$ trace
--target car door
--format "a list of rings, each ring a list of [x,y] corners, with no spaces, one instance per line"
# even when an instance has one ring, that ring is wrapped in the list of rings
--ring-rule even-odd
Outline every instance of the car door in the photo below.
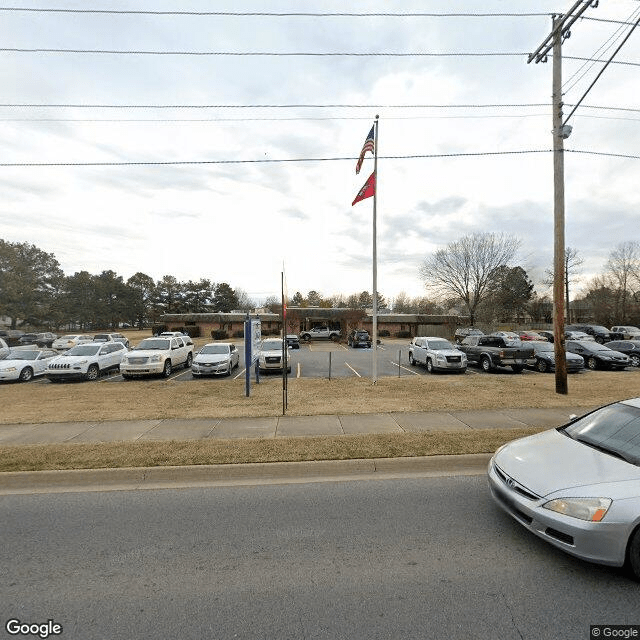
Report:
[[[58,355],[55,351],[42,351],[37,357],[33,364],[34,375],[39,375],[43,374],[50,360]]]
[[[233,368],[239,365],[239,352],[236,346],[235,345],[231,345],[230,350],[231,348],[231,364],[232,368]]]

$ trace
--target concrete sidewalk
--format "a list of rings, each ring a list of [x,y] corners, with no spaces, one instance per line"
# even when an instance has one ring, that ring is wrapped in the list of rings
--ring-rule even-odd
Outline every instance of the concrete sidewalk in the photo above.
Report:
[[[91,422],[0,425],[0,445],[18,445],[115,442],[250,438],[282,438],[298,436],[317,436],[438,431],[463,431],[471,429],[534,427],[554,427],[567,422],[572,414],[581,415],[590,410],[583,407],[555,409],[507,409],[486,411],[426,412],[397,412],[377,414],[366,414],[195,419],[169,419]]]

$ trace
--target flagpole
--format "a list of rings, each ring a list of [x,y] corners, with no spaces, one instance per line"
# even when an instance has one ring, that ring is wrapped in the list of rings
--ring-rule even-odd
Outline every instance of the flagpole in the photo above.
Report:
[[[374,180],[375,188],[373,198],[373,296],[372,338],[372,380],[373,384],[377,384],[377,337],[378,333],[377,326],[378,305],[377,284],[377,212],[376,208],[377,202],[378,184],[377,175],[378,141],[379,115],[375,116],[374,167]]]

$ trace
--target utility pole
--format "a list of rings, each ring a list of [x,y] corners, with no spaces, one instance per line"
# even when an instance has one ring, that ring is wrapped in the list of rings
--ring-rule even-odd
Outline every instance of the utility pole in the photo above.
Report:
[[[570,28],[590,6],[597,6],[597,0],[593,3],[589,0],[577,0],[567,14],[553,14],[552,19],[552,31],[534,53],[529,56],[528,62],[546,62],[548,53],[552,50],[553,59],[552,80],[553,155],[554,171],[554,282],[553,291],[554,309],[553,313],[556,393],[568,395],[565,337],[565,208],[564,181],[564,139],[568,138],[571,132],[571,126],[563,124],[562,79],[562,41],[570,36]]]

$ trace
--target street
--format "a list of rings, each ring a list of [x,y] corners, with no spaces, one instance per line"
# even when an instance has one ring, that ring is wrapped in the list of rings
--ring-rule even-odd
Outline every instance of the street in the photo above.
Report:
[[[3,578],[0,588],[4,635],[6,621],[61,624],[63,638],[274,638],[369,638],[587,639],[590,624],[637,624],[640,587],[620,571],[577,561],[532,536],[496,508],[489,498],[484,476],[473,476],[173,490],[10,496],[1,498],[0,530],[3,543]]]

